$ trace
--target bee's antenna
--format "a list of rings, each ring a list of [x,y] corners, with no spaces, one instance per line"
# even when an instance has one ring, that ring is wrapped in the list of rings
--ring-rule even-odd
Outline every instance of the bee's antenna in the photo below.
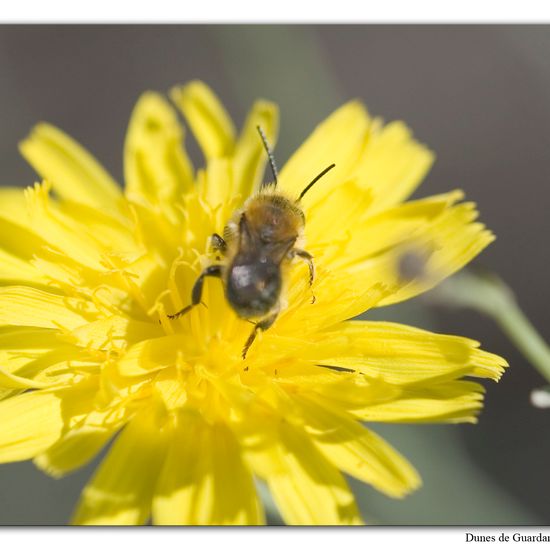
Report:
[[[299,202],[311,187],[320,179],[327,173],[336,166],[334,163],[332,164],[326,168],[311,181],[303,190],[299,196],[296,202]]]
[[[269,161],[274,180],[274,185],[277,186],[278,182],[278,173],[275,162],[273,154],[270,148],[266,137],[261,127],[257,125],[257,128],[265,149],[268,156]]]

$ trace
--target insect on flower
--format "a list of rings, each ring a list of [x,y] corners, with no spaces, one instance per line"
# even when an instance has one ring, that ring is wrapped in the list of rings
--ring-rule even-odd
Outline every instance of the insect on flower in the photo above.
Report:
[[[198,277],[192,289],[192,303],[174,314],[167,316],[174,321],[201,303],[202,292],[205,277],[217,277],[223,280],[227,300],[239,317],[249,320],[256,319],[254,328],[243,348],[242,355],[244,359],[258,332],[268,330],[277,319],[281,306],[282,279],[287,264],[297,257],[305,261],[309,269],[309,284],[311,288],[315,274],[313,258],[310,253],[296,246],[302,234],[305,223],[305,216],[299,204],[304,195],[328,172],[336,166],[331,164],[315,177],[302,191],[296,200],[292,200],[277,190],[278,176],[275,160],[263,131],[258,125],[258,130],[269,159],[273,180],[262,185],[258,193],[249,198],[242,208],[235,212],[229,223],[225,226],[223,237],[214,232],[211,238],[212,248],[222,256],[225,262],[206,267]]]
[[[85,466],[108,445],[107,454],[84,489],[71,522],[76,524],[255,525],[267,522],[257,483],[265,484],[286,525],[356,525],[364,522],[344,473],[393,498],[401,498],[420,487],[420,475],[408,460],[373,430],[372,423],[475,422],[483,403],[483,386],[469,378],[500,379],[507,361],[479,348],[477,341],[389,322],[353,319],[366,311],[417,297],[462,268],[495,238],[477,219],[477,208],[458,191],[408,201],[433,162],[433,152],[416,140],[404,122],[381,123],[357,99],[344,104],[313,130],[278,173],[268,144],[277,142],[278,106],[264,99],[254,103],[239,132],[214,91],[200,81],[173,88],[170,96],[187,123],[182,125],[172,104],[161,94],[146,91],[132,112],[124,148],[124,187],[120,186],[83,146],[52,125],[39,123],[19,147],[43,181],[30,189],[0,189],[0,464],[31,459],[45,473],[59,477]],[[187,128],[200,147],[205,162],[195,166],[184,147]],[[272,182],[262,186],[266,162],[271,162]]]

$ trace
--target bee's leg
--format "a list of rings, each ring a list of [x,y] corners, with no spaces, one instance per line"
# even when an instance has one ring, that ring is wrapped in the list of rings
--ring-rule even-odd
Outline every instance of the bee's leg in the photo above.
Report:
[[[215,233],[211,235],[210,240],[213,251],[220,252],[224,255],[227,249],[227,243],[219,234]]]
[[[258,331],[265,331],[271,327],[277,318],[279,311],[276,311],[260,321],[256,323],[254,328],[252,332],[246,342],[242,351],[242,359],[244,360],[248,351],[250,347],[254,341],[257,335]]]
[[[195,283],[192,290],[192,303],[176,313],[171,315],[167,315],[169,319],[175,320],[182,316],[192,309],[192,308],[200,303],[203,289],[204,278],[208,276],[213,277],[221,277],[222,273],[222,266],[218,265],[213,265],[208,267],[200,274]]]
[[[309,286],[311,287],[313,283],[315,276],[315,269],[313,261],[313,256],[308,252],[304,250],[298,249],[294,249],[291,251],[292,257],[297,256],[304,260],[308,264],[309,272]],[[316,298],[312,293],[312,299],[311,304],[315,303]]]

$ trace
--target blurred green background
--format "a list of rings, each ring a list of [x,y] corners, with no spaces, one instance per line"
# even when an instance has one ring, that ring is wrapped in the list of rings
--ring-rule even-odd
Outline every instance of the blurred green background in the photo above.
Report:
[[[388,120],[403,119],[438,154],[435,166],[416,197],[462,188],[479,205],[483,220],[499,237],[477,262],[501,275],[513,289],[524,311],[544,335],[550,337],[549,279],[550,249],[546,239],[550,229],[550,26],[338,25],[307,26],[297,25],[190,25],[109,25],[87,26],[0,25],[0,156],[2,185],[27,186],[36,178],[17,153],[16,144],[40,119],[52,122],[86,145],[120,182],[122,178],[122,147],[129,114],[138,95],[146,89],[167,91],[172,85],[200,77],[216,90],[239,125],[254,98],[264,97],[280,104],[282,124],[276,155],[280,167],[316,124],[348,98],[358,97],[366,103],[371,113]],[[401,306],[376,311],[376,318],[401,321],[434,330],[468,336],[481,341],[485,349],[505,356],[512,366],[498,385],[487,384],[486,406],[477,425],[453,426],[397,425],[374,427],[414,463],[424,479],[424,487],[403,501],[389,500],[364,485],[353,484],[362,509],[368,521],[385,525],[543,525],[549,522],[550,412],[530,406],[530,390],[546,384],[491,321],[474,312],[437,308],[421,298]],[[0,465],[0,525],[65,524],[94,465],[58,481],[48,478],[29,463]],[[199,159],[197,148],[191,143],[191,153]]]

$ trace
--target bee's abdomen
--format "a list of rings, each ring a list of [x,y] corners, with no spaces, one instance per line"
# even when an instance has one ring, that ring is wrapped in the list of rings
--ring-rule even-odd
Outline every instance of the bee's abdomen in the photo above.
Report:
[[[241,259],[237,257],[227,270],[226,281],[226,293],[228,301],[239,316],[245,318],[259,317],[269,313],[277,303],[281,290],[281,272],[279,266],[265,258],[252,261],[245,259]]]

